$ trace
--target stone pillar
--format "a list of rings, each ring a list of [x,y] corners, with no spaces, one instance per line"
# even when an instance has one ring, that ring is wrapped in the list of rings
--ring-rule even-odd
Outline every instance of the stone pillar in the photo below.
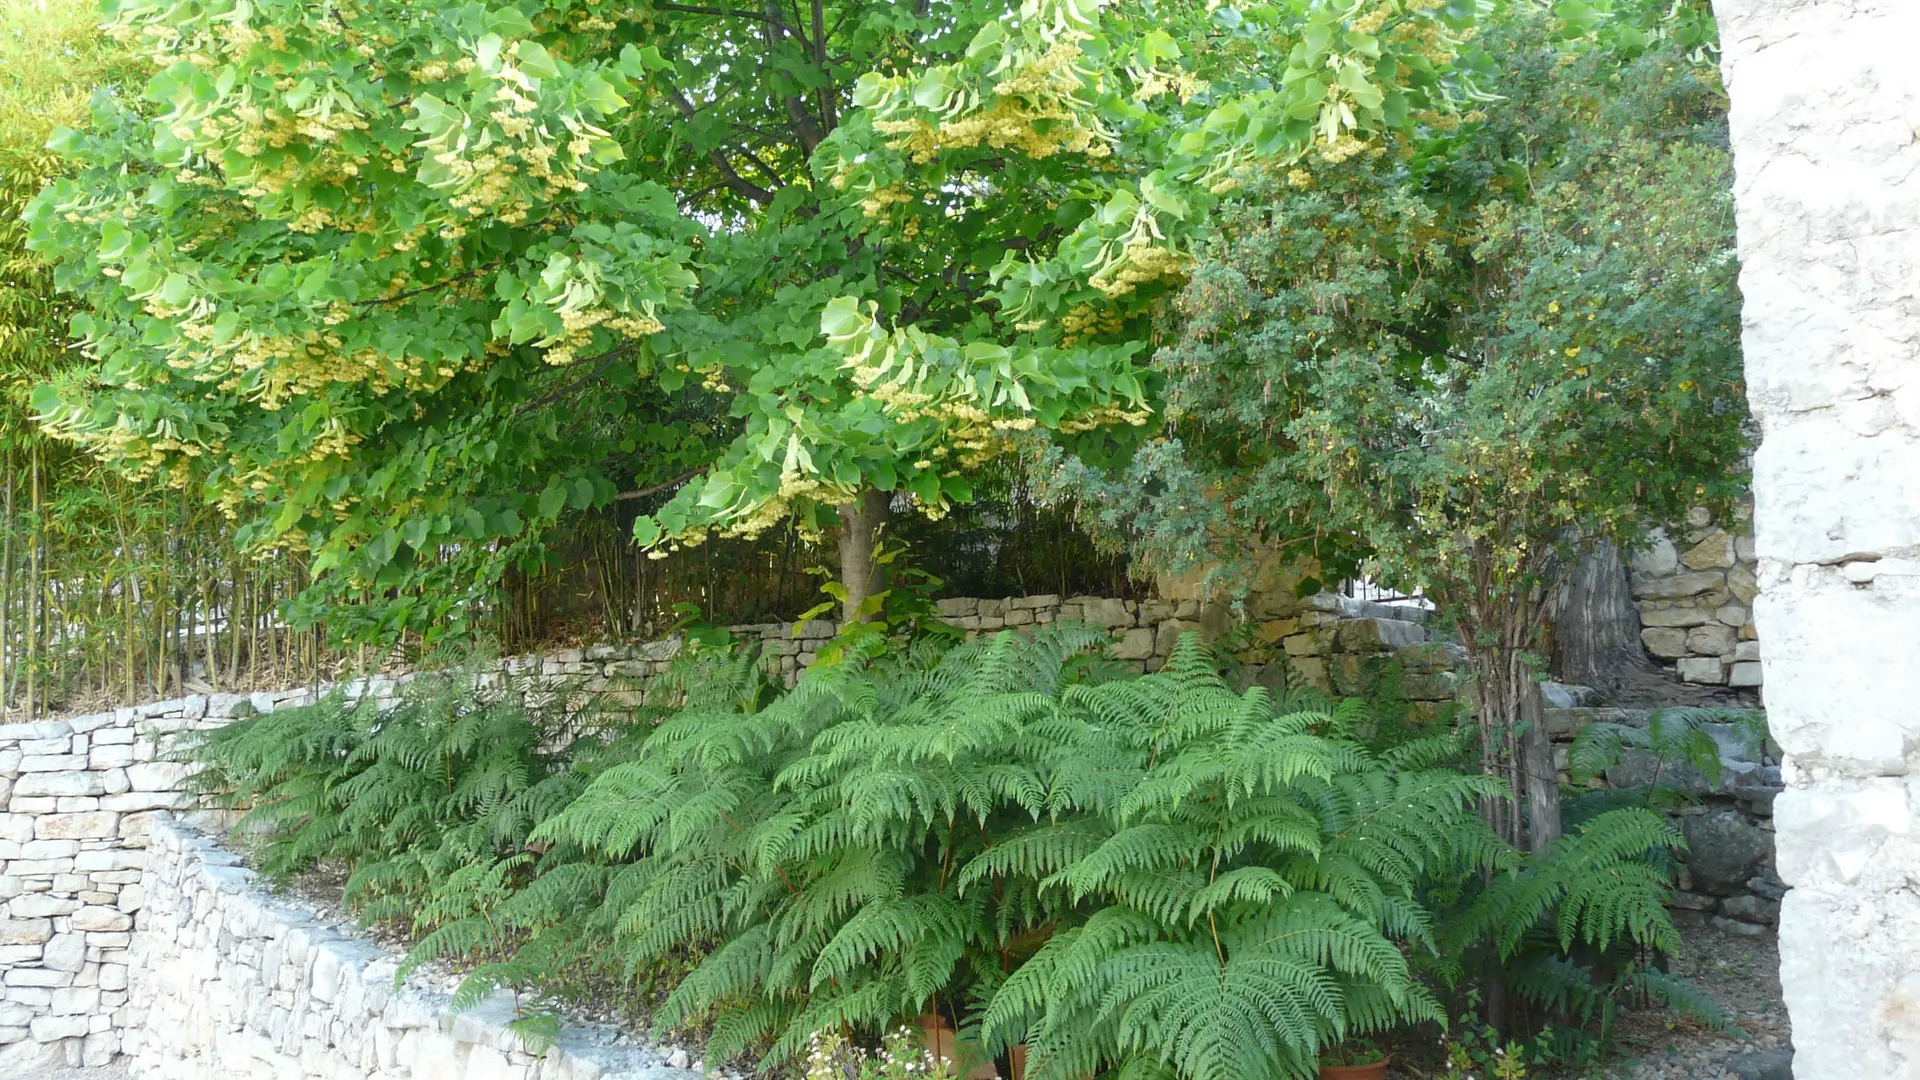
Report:
[[[1755,520],[1760,592],[1755,608],[1773,734],[1785,752],[1786,792],[1776,803],[1779,870],[1790,887],[1781,926],[1782,979],[1793,1026],[1797,1080],[1920,1079],[1920,3],[1913,0],[1716,0],[1731,99],[1746,373],[1762,440],[1754,460]]]

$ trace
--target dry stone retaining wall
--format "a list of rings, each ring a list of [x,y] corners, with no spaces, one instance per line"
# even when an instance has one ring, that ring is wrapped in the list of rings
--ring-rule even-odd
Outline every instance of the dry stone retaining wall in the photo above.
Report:
[[[1757,562],[1753,536],[1713,525],[1703,512],[1696,512],[1688,530],[1675,538],[1656,530],[1646,548],[1635,553],[1630,560],[1630,589],[1639,610],[1642,640],[1650,656],[1673,666],[1676,676],[1684,682],[1746,688],[1761,686],[1760,644],[1751,606],[1757,593]]]
[[[314,688],[245,694],[200,695],[58,720],[0,726],[0,964],[0,1077],[44,1063],[103,1064],[137,1047],[145,1018],[129,1001],[134,936],[179,915],[178,907],[154,908],[156,885],[143,877],[156,813],[187,807],[182,766],[162,760],[164,741],[173,733],[315,700]],[[1407,666],[1410,694],[1431,709],[1454,695],[1453,657],[1415,621],[1425,614],[1330,596],[1259,606],[1265,616],[1240,654],[1258,676],[1354,690],[1371,663],[1394,656]],[[945,600],[942,611],[974,633],[1071,619],[1111,629],[1119,656],[1156,670],[1185,630],[1217,631],[1227,627],[1226,611],[1196,604],[1036,596],[1003,600]],[[501,660],[478,676],[483,687],[528,695],[534,705],[562,693],[615,691],[659,672],[677,655],[680,643],[671,640],[637,645],[604,645]],[[737,637],[758,641],[768,662],[790,684],[834,631],[833,623],[816,620],[796,627],[786,623],[734,627]],[[411,675],[369,677],[343,684],[347,698],[392,702]],[[194,872],[217,880],[239,872],[209,865]]]
[[[152,821],[146,871],[147,896],[134,944],[125,1049],[140,1080],[682,1080],[699,1080],[701,1073],[671,1066],[653,1049],[620,1044],[612,1031],[570,1027],[550,1050],[537,1058],[508,1026],[515,1013],[511,998],[503,992],[456,1016],[446,995],[411,985],[395,990],[397,956],[278,902],[259,888],[234,855],[163,814]]]

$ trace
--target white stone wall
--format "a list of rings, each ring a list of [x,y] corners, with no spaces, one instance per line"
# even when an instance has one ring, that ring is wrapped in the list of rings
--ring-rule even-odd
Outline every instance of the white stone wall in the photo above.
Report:
[[[236,856],[162,814],[152,822],[146,869],[147,898],[133,942],[125,1044],[137,1080],[699,1080],[701,1073],[669,1066],[655,1050],[617,1043],[615,1032],[569,1027],[549,1051],[536,1057],[507,1026],[516,1013],[505,992],[455,1016],[446,996],[417,986],[394,987],[399,957],[279,903],[258,887]]]
[[[179,767],[157,760],[152,730],[188,723],[187,703],[178,701],[76,718],[0,726],[0,793],[6,797],[6,812],[0,816],[0,980],[4,980],[4,1001],[0,1003],[0,1076],[40,1063],[104,1064],[120,1051],[119,1035],[127,1024],[128,952],[134,921],[145,899],[140,880],[151,813],[178,804]],[[193,701],[199,717],[206,715],[208,699]]]
[[[1759,593],[1755,608],[1773,734],[1785,753],[1786,791],[1776,803],[1779,872],[1790,888],[1781,913],[1782,982],[1794,1029],[1797,1080],[1920,1079],[1920,4],[1910,0],[1716,0],[1730,89],[1748,396],[1764,435],[1753,462]]]

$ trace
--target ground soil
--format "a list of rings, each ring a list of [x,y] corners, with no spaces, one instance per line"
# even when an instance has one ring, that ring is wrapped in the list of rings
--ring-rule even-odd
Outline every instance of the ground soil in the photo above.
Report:
[[[1725,1012],[1733,1028],[1724,1032],[1663,1009],[1628,1010],[1619,1021],[1608,1060],[1599,1066],[1528,1070],[1525,1080],[1789,1080],[1790,1031],[1778,979],[1778,953],[1775,935],[1742,936],[1703,926],[1682,929],[1683,950],[1671,959],[1669,970],[1706,994]],[[1396,1048],[1388,1080],[1442,1080],[1448,1076],[1438,1044],[1423,1043]],[[1466,1080],[1494,1080],[1490,1074],[1476,1068]]]
[[[1686,949],[1674,962],[1672,970],[1707,993],[1729,1016],[1737,1030],[1724,1035],[1696,1023],[1653,1012],[1632,1014],[1622,1021],[1615,1062],[1588,1075],[1609,1080],[1754,1080],[1765,1075],[1760,1062],[1779,1057],[1790,1047],[1790,1026],[1781,993],[1777,941],[1773,934],[1751,937],[1728,934],[1712,927],[1685,929]]]

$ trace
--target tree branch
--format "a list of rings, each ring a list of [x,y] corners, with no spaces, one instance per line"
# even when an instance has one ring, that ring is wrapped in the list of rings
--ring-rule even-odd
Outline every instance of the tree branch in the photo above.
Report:
[[[613,363],[637,347],[643,339],[635,338],[596,356],[577,361],[572,366],[595,362],[594,368],[552,392],[525,404],[513,414],[515,419],[563,399],[580,386],[598,377]]]
[[[823,77],[828,76],[828,67],[823,0],[812,0],[811,9],[813,38],[812,43],[814,60]],[[827,78],[817,92],[821,123],[825,130],[831,132],[837,125],[836,112],[833,97],[834,89],[831,78]]]
[[[386,297],[382,297],[356,302],[354,306],[380,306],[397,303],[416,297],[477,276],[500,265],[500,260],[447,278],[434,283]]]
[[[1462,364],[1474,364],[1473,359],[1450,350],[1439,340],[1422,332],[1385,324],[1379,324],[1381,329],[1402,339],[1419,348],[1425,349]]]
[[[708,471],[708,467],[701,467],[681,474],[669,480],[637,490],[620,492],[615,497],[616,502],[643,498],[667,489],[681,485],[692,479],[703,475]]]
[[[771,204],[775,196],[773,191],[751,182],[740,175],[720,150],[714,149],[709,155],[729,188],[744,197],[763,205]],[[697,111],[689,99],[675,87],[667,85],[667,90],[675,106],[689,123],[693,121]]]
[[[742,18],[762,22],[772,22],[767,16],[758,12],[742,9],[726,9],[657,1],[652,5],[658,9],[717,16]]]
[[[809,157],[826,136],[818,121],[808,112],[801,97],[789,95],[782,100],[789,119],[789,125],[801,146],[803,156]],[[792,36],[806,44],[805,36],[790,29],[782,18],[777,0],[766,0],[767,26],[764,35],[770,53],[778,47],[783,37]]]

